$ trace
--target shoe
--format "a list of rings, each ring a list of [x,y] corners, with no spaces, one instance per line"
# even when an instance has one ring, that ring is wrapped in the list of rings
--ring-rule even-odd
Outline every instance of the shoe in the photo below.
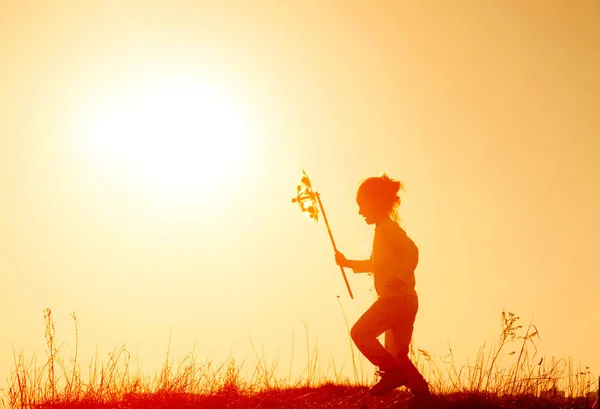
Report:
[[[408,405],[408,409],[424,409],[433,408],[434,400],[430,392],[420,392],[422,393],[417,393],[409,400]]]
[[[384,395],[398,387],[405,385],[407,383],[408,379],[401,370],[397,369],[386,371],[380,371],[376,373],[381,376],[381,378],[378,383],[371,387],[368,393],[373,396],[379,396]]]

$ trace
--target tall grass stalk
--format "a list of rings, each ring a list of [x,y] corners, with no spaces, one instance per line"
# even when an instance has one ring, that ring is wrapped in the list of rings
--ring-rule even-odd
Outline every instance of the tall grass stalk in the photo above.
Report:
[[[350,344],[350,350],[351,354],[352,364],[354,379],[355,384],[360,385],[365,385],[366,383],[364,378],[364,374],[362,362],[362,359],[359,360],[360,368],[360,376],[357,368],[356,361],[355,351],[354,347],[354,343],[350,335],[351,329],[344,310],[340,300],[340,296],[337,296],[338,301],[342,314],[348,333],[348,337]]]

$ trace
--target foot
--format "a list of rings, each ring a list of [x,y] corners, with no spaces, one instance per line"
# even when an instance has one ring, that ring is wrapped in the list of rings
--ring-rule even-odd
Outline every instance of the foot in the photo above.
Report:
[[[379,396],[384,395],[398,387],[405,385],[408,380],[402,371],[398,369],[386,371],[381,371],[381,378],[378,383],[371,387],[368,394],[375,396]]]
[[[408,403],[408,409],[424,409],[433,408],[433,398],[431,394],[427,391],[428,392],[423,392],[417,393],[412,397]]]

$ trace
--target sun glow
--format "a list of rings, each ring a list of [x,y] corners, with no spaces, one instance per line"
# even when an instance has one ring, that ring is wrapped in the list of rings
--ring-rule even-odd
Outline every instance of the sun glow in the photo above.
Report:
[[[243,159],[248,152],[251,127],[242,107],[226,92],[226,88],[188,78],[155,81],[151,85],[141,84],[111,95],[89,114],[83,124],[86,149],[103,166],[108,167],[120,177],[130,179],[134,185],[166,200],[188,201],[204,196],[208,188],[214,191],[222,187],[234,173],[239,173],[244,166]]]

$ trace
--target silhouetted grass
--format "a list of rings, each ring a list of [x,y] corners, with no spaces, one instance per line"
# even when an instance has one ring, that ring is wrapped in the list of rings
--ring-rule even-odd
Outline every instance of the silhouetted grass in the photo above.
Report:
[[[62,357],[61,348],[55,342],[55,333],[51,309],[45,309],[44,316],[47,360],[39,366],[35,356],[27,360],[22,352],[14,352],[14,367],[10,375],[8,389],[2,400],[2,406],[13,408],[210,408],[330,408],[351,409],[404,407],[411,395],[402,388],[381,398],[368,397],[368,387],[363,376],[359,376],[353,348],[353,365],[354,381],[341,377],[334,364],[334,379],[321,376],[317,373],[318,351],[315,345],[311,351],[307,333],[307,368],[299,379],[275,377],[278,362],[267,364],[253,346],[258,362],[253,374],[247,379],[241,376],[241,365],[233,359],[219,365],[209,361],[199,362],[193,350],[175,365],[168,349],[162,369],[152,378],[131,369],[131,355],[124,346],[111,352],[107,362],[98,362],[97,356],[88,366],[87,382],[82,376],[78,355],[78,323],[76,315],[72,314],[75,325],[76,342],[73,357],[67,365]],[[592,407],[594,400],[585,398],[595,386],[589,369],[582,370],[574,368],[571,360],[547,360],[536,356],[535,340],[538,336],[537,328],[532,323],[523,329],[516,314],[503,312],[501,318],[502,330],[497,344],[481,347],[473,362],[459,368],[455,362],[451,347],[447,357],[438,362],[425,351],[411,349],[411,357],[427,378],[436,397],[435,408],[559,408]]]

